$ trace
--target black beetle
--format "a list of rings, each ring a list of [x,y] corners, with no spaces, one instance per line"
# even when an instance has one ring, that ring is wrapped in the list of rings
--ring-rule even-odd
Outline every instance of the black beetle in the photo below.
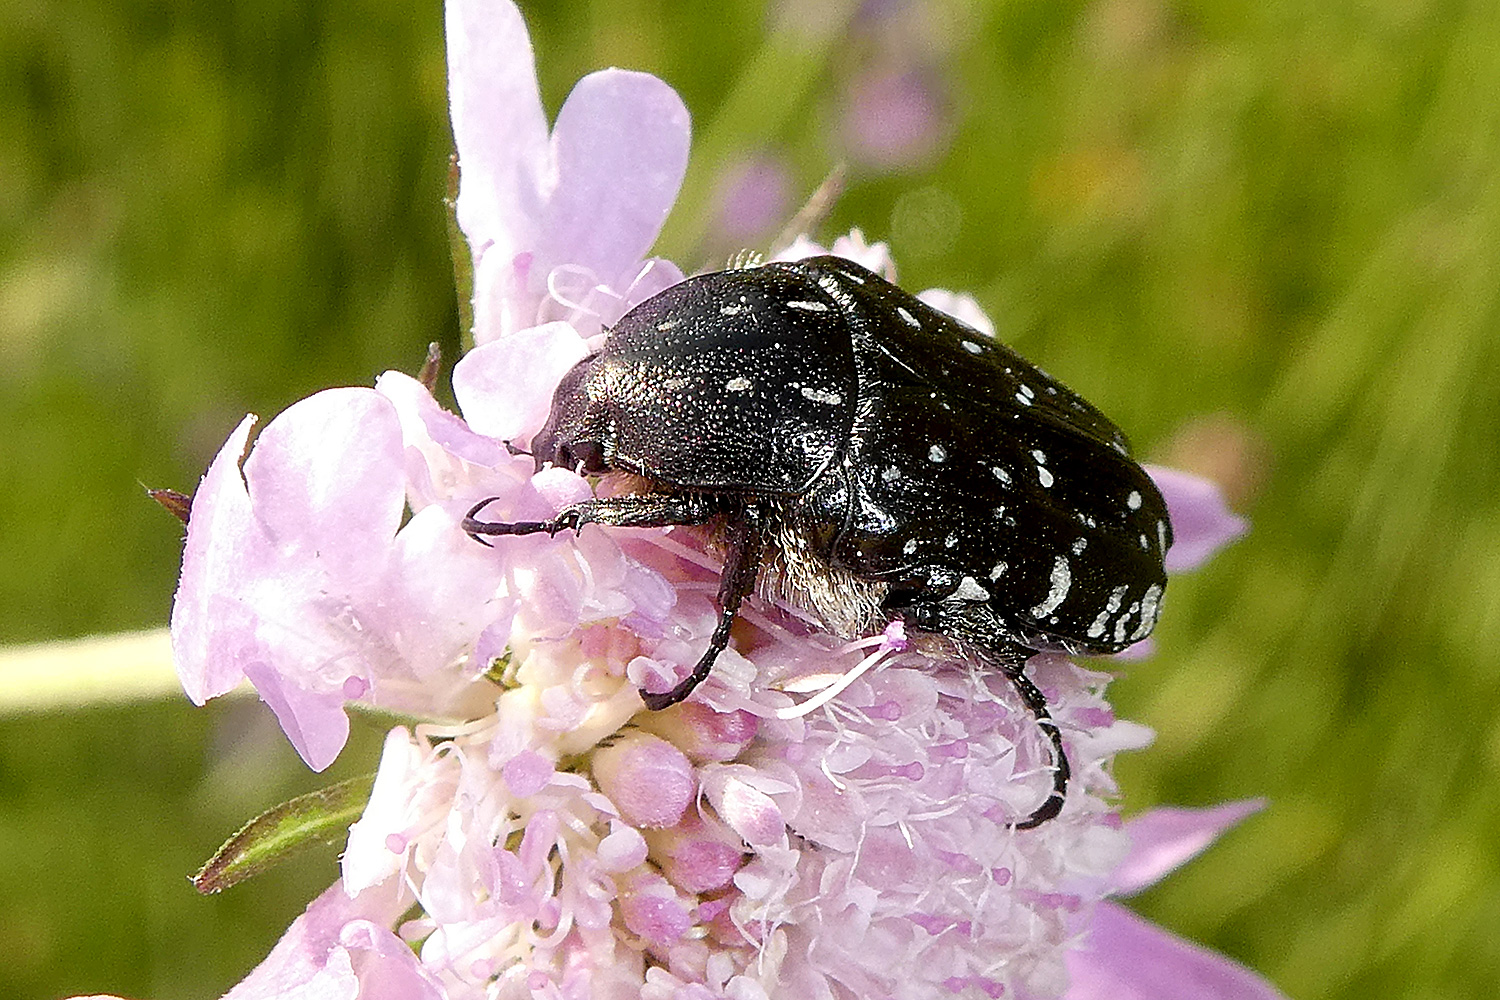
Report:
[[[822,256],[695,276],[636,306],[610,331],[601,349],[567,372],[556,391],[549,419],[530,445],[539,469],[549,463],[591,474],[625,471],[644,480],[645,492],[571,504],[549,521],[504,523],[476,519],[488,500],[471,508],[463,526],[472,536],[556,532],[590,523],[634,528],[719,522],[726,554],[715,633],[692,673],[668,692],[641,694],[652,710],[679,703],[705,678],[726,644],[740,603],[764,574],[777,592],[817,613],[833,632],[855,636],[898,616],[1004,672],[1054,745],[1054,789],[1045,802],[1015,827],[1032,828],[1060,812],[1070,771],[1061,738],[1042,694],[1022,671],[1032,651],[1109,654],[1145,637],[1155,624],[1166,579],[1162,560],[1172,538],[1165,502],[1149,477],[1131,457],[1123,434],[1097,409],[1009,349],[847,259]]]

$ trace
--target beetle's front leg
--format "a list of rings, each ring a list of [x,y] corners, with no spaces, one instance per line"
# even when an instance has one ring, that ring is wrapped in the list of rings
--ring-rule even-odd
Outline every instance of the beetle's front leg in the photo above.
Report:
[[[619,527],[660,527],[703,523],[719,512],[720,506],[707,496],[700,494],[640,494],[585,500],[565,507],[552,519],[543,521],[493,522],[479,520],[476,515],[496,498],[489,498],[473,506],[461,522],[461,527],[472,539],[488,545],[480,536],[523,535],[543,532],[552,535],[567,529],[578,530],[588,523]]]

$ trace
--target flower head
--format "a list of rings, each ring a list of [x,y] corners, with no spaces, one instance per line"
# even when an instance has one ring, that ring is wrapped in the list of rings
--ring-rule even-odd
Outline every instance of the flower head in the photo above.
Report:
[[[691,668],[715,630],[718,563],[694,529],[525,536],[482,547],[461,530],[463,513],[487,497],[497,518],[534,521],[593,494],[585,478],[514,455],[502,442],[530,437],[545,421],[553,384],[588,350],[587,338],[671,268],[640,264],[680,177],[687,123],[674,94],[654,78],[612,70],[580,81],[548,139],[535,92],[529,43],[514,7],[461,0],[449,5],[451,87],[463,178],[458,213],[476,257],[476,341],[452,375],[462,416],[444,411],[418,381],[389,372],[371,389],[330,389],[294,406],[266,425],[246,457],[251,417],[230,437],[196,494],[173,623],[174,646],[187,692],[199,702],[250,678],[311,767],[327,766],[346,738],[345,701],[387,706],[422,720],[389,732],[373,793],[347,844],[340,882],[323,894],[236,994],[446,997],[934,997],[1061,996],[1078,976],[1075,954],[1132,849],[1113,806],[1112,755],[1150,742],[1149,730],[1115,718],[1102,694],[1109,676],[1047,653],[1028,666],[1064,733],[1075,774],[1063,815],[1032,831],[1015,829],[1052,788],[1050,745],[1003,675],[914,646],[899,624],[852,642],[822,633],[798,608],[769,601],[746,604],[733,643],[689,702],[648,713],[637,691],[662,688]],[[889,275],[889,253],[853,234],[833,248]],[[987,322],[971,299],[937,291],[926,298],[981,328]],[[558,293],[580,274],[587,294]]]

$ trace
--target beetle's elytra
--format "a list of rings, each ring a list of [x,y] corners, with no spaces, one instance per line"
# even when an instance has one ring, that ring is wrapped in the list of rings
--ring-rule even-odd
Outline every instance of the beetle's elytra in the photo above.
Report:
[[[720,617],[708,648],[689,676],[667,693],[641,692],[647,706],[656,710],[682,700],[705,678],[726,644],[740,603],[763,574],[842,635],[860,634],[899,615],[917,629],[940,634],[1007,675],[1054,745],[1053,793],[1016,827],[1033,828],[1061,811],[1069,773],[1060,733],[1022,666],[1031,652],[1112,653],[1147,636],[1155,623],[1166,578],[1162,562],[1172,532],[1162,495],[1130,454],[1123,434],[1093,406],[1004,346],[848,260],[823,256],[692,277],[640,304],[616,324],[599,351],[568,371],[556,391],[549,419],[530,445],[539,469],[549,462],[590,474],[626,471],[649,483],[648,492],[574,503],[548,521],[511,523],[478,521],[479,504],[463,524],[473,536],[555,532],[592,523],[629,528],[721,522],[726,555],[719,593]]]

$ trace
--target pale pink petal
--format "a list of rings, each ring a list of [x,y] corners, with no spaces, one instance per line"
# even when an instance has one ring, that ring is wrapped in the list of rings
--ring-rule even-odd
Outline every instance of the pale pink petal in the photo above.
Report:
[[[772,257],[777,261],[793,261],[829,253],[854,261],[891,281],[895,281],[895,266],[888,247],[884,242],[868,243],[860,230],[856,229],[835,239],[830,248],[825,248],[804,235],[799,236],[787,247]]]
[[[289,741],[312,770],[321,772],[336,759],[348,737],[349,723],[343,709],[345,698],[343,690],[320,691],[301,686],[297,670],[258,659],[244,664],[244,673],[276,716]]]
[[[1120,905],[1102,901],[1095,910],[1084,947],[1068,952],[1067,963],[1071,984],[1063,1000],[1284,1000],[1284,995],[1259,975],[1222,955],[1178,937],[1142,919]]]
[[[972,296],[964,293],[956,293],[945,289],[936,288],[923,291],[917,296],[920,300],[992,338],[996,335],[994,324]]]
[[[471,430],[501,440],[513,441],[524,449],[547,418],[556,386],[562,375],[588,354],[585,342],[568,323],[554,322],[523,330],[470,350],[455,366],[452,377],[454,395]]]
[[[345,925],[340,933],[339,944],[348,951],[359,980],[359,1000],[447,1000],[448,994],[439,983],[424,967],[420,959],[410,946],[387,927],[370,920],[356,920]]]
[[[254,516],[239,466],[256,418],[248,415],[230,436],[203,477],[196,492],[184,552],[181,576],[170,619],[173,655],[179,678],[190,700],[199,705],[234,688],[244,677],[242,664],[237,654],[240,646],[253,643],[253,616],[242,604],[226,596],[238,590],[244,579],[246,562],[258,561],[254,553],[269,548],[270,543]]]
[[[620,315],[649,298],[684,280],[684,274],[677,265],[663,258],[653,257],[645,260],[636,272],[633,280],[622,291],[624,298],[617,310],[617,314],[604,317],[606,322],[612,324]]]
[[[642,274],[641,260],[658,234],[686,170],[690,123],[685,106],[669,86],[646,74],[610,68],[582,79],[564,103],[549,142],[546,119],[539,102],[532,51],[522,18],[513,4],[463,0],[449,5],[447,23],[452,114],[461,175],[457,214],[474,256],[474,339],[480,345],[547,319],[569,318],[590,334],[616,318],[639,297],[631,290]]]
[[[1249,816],[1265,808],[1266,799],[1249,799],[1198,809],[1170,807],[1158,808],[1128,821],[1124,827],[1131,840],[1131,851],[1126,859],[1111,875],[1111,895],[1128,895],[1152,885],[1209,847],[1217,837]]]
[[[836,238],[829,251],[833,254],[856,262],[890,281],[896,281],[896,267],[888,246],[884,241],[878,241],[872,244],[867,242],[861,230],[853,229],[847,234]]]
[[[689,112],[673,89],[652,75],[610,68],[587,76],[577,83],[560,110],[551,139],[557,183],[550,200],[535,259],[543,274],[562,264],[579,264],[613,286],[627,279],[654,242],[679,189],[687,164],[690,134]]]
[[[1174,540],[1165,560],[1167,572],[1179,572],[1197,568],[1219,549],[1248,531],[1248,521],[1229,511],[1221,489],[1212,481],[1183,471],[1147,464],[1146,470],[1161,491],[1167,503],[1172,525]]]
[[[415,812],[424,756],[404,727],[396,727],[388,732],[372,790],[360,819],[351,826],[346,847],[340,859],[344,890],[358,894],[395,875],[404,859],[412,816]]]
[[[415,514],[395,538],[390,586],[382,593],[382,624],[407,673],[422,679],[450,666],[473,645],[475,637],[510,610],[494,599],[504,573],[504,563],[494,557],[494,553],[465,535],[458,524],[461,513],[434,504]],[[383,700],[376,676],[374,699],[379,704],[400,704]]]
[[[405,445],[408,501],[415,510],[451,497],[474,484],[476,467],[502,468],[515,463],[500,441],[473,431],[460,416],[441,407],[422,384],[404,373],[389,371],[377,378],[376,390],[394,404],[401,426]],[[530,468],[525,466],[525,476],[530,474]]]
[[[325,890],[292,924],[264,961],[225,995],[224,1000],[353,1000],[361,995],[360,985],[348,949],[340,943],[340,936],[350,921],[369,921],[389,927],[411,903],[410,897],[401,897],[399,880],[393,879],[350,899],[338,883]]]
[[[538,90],[531,44],[521,13],[513,3],[490,0],[451,0],[445,6],[450,110],[461,175],[456,215],[477,252],[498,236],[509,239],[497,252],[512,255],[529,244],[540,220],[533,212],[538,195],[534,185],[547,155],[547,125]]]
[[[292,405],[262,432],[241,471],[236,465],[251,425],[243,423],[212,466],[190,524],[183,579],[173,617],[174,653],[186,692],[196,701],[222,693],[247,676],[275,712],[295,747],[312,768],[323,769],[338,754],[349,731],[341,703],[365,692],[369,679],[390,667],[391,645],[379,631],[384,623],[378,596],[405,501],[400,423],[390,401],[369,389],[334,389]]]
[[[383,547],[394,535],[402,517],[405,500],[400,423],[392,403],[371,388],[327,389],[292,405],[263,430],[243,468],[255,515],[279,546],[348,579],[360,579],[375,571],[384,557]]]

